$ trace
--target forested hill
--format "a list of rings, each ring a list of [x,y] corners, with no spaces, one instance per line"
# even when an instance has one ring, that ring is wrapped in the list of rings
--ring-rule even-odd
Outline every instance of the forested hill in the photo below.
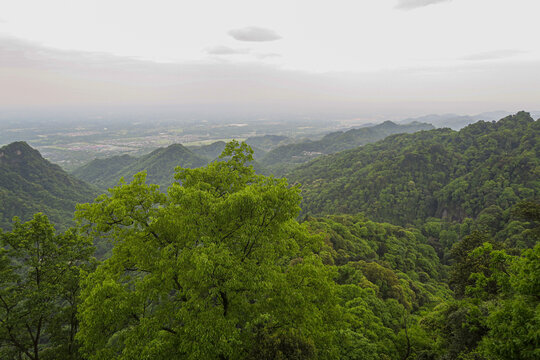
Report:
[[[225,141],[218,141],[207,145],[195,146],[187,146],[187,148],[197,154],[210,160],[216,159],[222,152],[226,145]]]
[[[96,159],[86,165],[73,171],[73,175],[81,179],[97,186],[103,189],[114,187],[123,176],[126,182],[130,182],[135,174],[144,170],[147,170],[147,181],[150,183],[166,186],[170,185],[174,180],[173,176],[175,167],[179,166],[187,168],[194,168],[202,166],[208,163],[207,159],[197,154],[180,144],[173,144],[165,148],[159,148],[150,153],[139,158],[135,158],[127,156],[119,156],[103,159]]]
[[[525,201],[538,195],[538,125],[524,112],[495,123],[480,123],[460,131],[440,130],[396,136],[377,144],[321,159],[302,168],[322,173],[309,184],[321,183],[333,191],[335,172],[351,167],[339,190],[345,195],[337,200],[347,206],[363,183],[374,188],[373,201],[389,207],[380,217],[391,215],[390,205],[417,215],[427,205],[429,191],[415,191],[436,185],[434,213],[459,219],[468,212],[486,205],[475,221],[449,222],[431,218],[412,227],[376,222],[362,214],[341,214],[316,217],[300,214],[301,190],[281,178],[256,175],[252,166],[252,151],[245,143],[229,142],[218,160],[196,169],[176,168],[175,181],[166,192],[147,182],[144,173],[77,208],[77,229],[57,233],[45,215],[37,214],[28,222],[14,224],[12,231],[0,231],[0,360],[32,359],[225,359],[370,360],[387,359],[474,360],[539,359],[538,334],[540,319],[540,203]],[[56,188],[68,191],[70,177],[22,142],[0,149],[0,179],[15,189],[31,179],[30,196],[13,203],[25,204],[46,192],[43,186],[51,179],[58,179]],[[437,199],[455,181],[468,183],[465,190],[455,186],[444,208]],[[502,214],[515,202],[507,231],[499,231]],[[390,194],[395,189],[412,189],[403,196]],[[325,187],[304,190],[311,196]],[[326,170],[311,167],[315,164],[330,167]],[[481,232],[471,229],[481,222]],[[366,175],[361,170],[373,165]]]
[[[208,145],[192,147],[186,147],[180,144],[173,144],[165,148],[159,148],[150,153],[139,158],[127,155],[117,156],[101,159],[96,159],[72,172],[74,176],[80,179],[98,187],[103,190],[116,186],[122,176],[127,183],[132,181],[135,174],[142,171],[147,171],[147,182],[160,185],[164,191],[174,180],[174,171],[177,166],[185,168],[198,168],[216,159],[226,146],[224,142],[220,141]],[[266,175],[267,171],[254,160],[252,163],[257,173]]]
[[[126,154],[127,155],[120,155],[102,159],[95,159],[89,163],[78,168],[71,173],[78,178],[102,188],[115,179],[118,180],[116,177],[122,169],[131,165],[137,161],[137,158]]]
[[[299,164],[307,162],[319,156],[326,154],[330,154],[349,149],[362,145],[380,140],[390,135],[398,133],[411,133],[423,130],[435,129],[431,124],[415,122],[405,125],[399,125],[387,120],[386,122],[374,126],[348,130],[345,132],[340,131],[331,133],[324,136],[321,140],[315,141],[308,141],[280,146],[272,150],[261,160],[261,164],[270,169],[277,175],[282,175],[284,171],[293,167]]]
[[[540,160],[539,156],[540,122],[532,119],[528,113],[520,112],[496,122],[478,122],[464,128],[458,132],[447,129],[438,129],[410,134],[393,135],[379,142],[317,159],[301,166],[286,175],[290,182],[302,183],[303,211],[312,214],[364,212],[368,217],[377,221],[385,221],[400,225],[418,224],[431,217],[436,217],[459,221],[469,217],[475,218],[483,211],[502,212],[520,200],[537,199],[540,194]]]
[[[196,154],[205,158],[209,161],[212,161],[219,157],[219,156],[225,148],[226,144],[224,141],[218,141],[207,145],[193,146],[185,146]],[[254,151],[253,156],[255,159],[260,158],[266,154],[266,151],[258,147],[252,145],[248,142],[249,139],[245,141],[251,146],[252,150]],[[251,139],[258,140],[259,137],[255,137]],[[262,143],[262,141],[253,141],[256,143]],[[265,138],[264,136],[260,138]]]
[[[97,189],[68,174],[57,165],[51,163],[42,157],[40,153],[24,142],[15,142],[0,148],[0,228],[7,229],[11,228],[11,221],[14,216],[18,216],[23,220],[28,220],[37,212],[44,212],[51,220],[62,228],[71,223],[76,203],[91,201],[98,193]]]

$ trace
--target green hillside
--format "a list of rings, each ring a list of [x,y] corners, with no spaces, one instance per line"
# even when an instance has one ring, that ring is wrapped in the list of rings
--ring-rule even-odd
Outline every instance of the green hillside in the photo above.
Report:
[[[109,183],[119,180],[117,177],[120,170],[131,165],[137,161],[137,158],[129,155],[122,155],[101,159],[96,159],[87,164],[76,169],[72,173],[72,175],[87,182],[95,185],[101,188],[106,188]]]
[[[128,166],[122,169],[122,175],[126,181],[130,181],[133,175],[146,169],[147,173],[147,182],[160,185],[168,185],[172,183],[174,179],[174,168],[178,166],[186,168],[196,168],[205,165],[208,161],[204,158],[194,153],[180,144],[173,144],[165,148],[160,148],[140,158],[135,162]]]
[[[209,162],[207,159],[196,154],[192,151],[180,144],[174,144],[164,148],[159,148],[150,153],[139,158],[135,158],[128,156],[119,156],[103,159],[97,159],[82,167],[74,171],[73,175],[83,180],[105,189],[115,186],[122,176],[126,182],[130,182],[135,174],[142,171],[147,171],[147,181],[150,183],[168,187],[174,180],[173,176],[175,167],[179,166],[187,168],[194,168],[202,166]]]
[[[91,201],[98,194],[98,190],[78,179],[68,174],[57,165],[51,163],[43,158],[38,151],[32,148],[26,142],[15,142],[0,148],[0,227],[6,229],[11,228],[11,221],[14,216],[18,216],[23,220],[30,220],[35,212],[43,212],[55,223],[61,228],[71,225],[76,203]]]
[[[540,235],[540,206],[538,202],[538,124],[525,112],[492,123],[477,123],[457,132],[445,129],[389,137],[384,141],[319,159],[300,168],[312,187],[304,186],[305,200],[322,200],[314,195],[335,196],[321,203],[320,211],[336,214],[319,216],[300,214],[301,192],[284,179],[255,174],[251,149],[245,143],[229,142],[219,160],[194,169],[175,167],[175,181],[165,190],[149,183],[159,181],[167,163],[187,154],[181,145],[162,149],[132,162],[123,170],[138,171],[136,164],[154,172],[154,179],[147,181],[145,174],[139,174],[129,183],[116,186],[94,200],[77,208],[78,230],[56,234],[45,216],[37,214],[31,221],[15,224],[12,231],[0,232],[0,358],[133,359],[143,358],[252,359],[478,359],[538,359]],[[11,170],[0,174],[12,188],[28,179],[45,184],[64,173],[22,142],[0,149],[0,165]],[[365,183],[370,185],[362,194],[378,206],[357,214],[360,202],[354,202],[354,195]],[[104,163],[103,174],[115,166]]]
[[[406,125],[399,125],[389,121],[384,122],[384,123],[372,126],[349,130],[345,132],[340,131],[331,133],[324,136],[321,140],[313,141],[307,141],[280,146],[272,150],[261,160],[261,164],[272,170],[277,175],[283,175],[284,172],[293,168],[298,165],[314,159],[322,155],[335,153],[341,151],[354,148],[362,145],[380,140],[390,135],[398,133],[412,133],[417,131],[435,129],[431,124],[414,122]]]
[[[431,217],[460,221],[469,218],[476,218],[486,211],[497,214],[496,219],[503,218],[512,205],[521,200],[537,199],[540,194],[540,160],[539,156],[540,122],[532,119],[528,113],[522,112],[495,122],[478,122],[468,126],[458,132],[447,129],[439,129],[411,134],[393,135],[379,142],[336,154],[319,158],[292,171],[287,176],[290,181],[303,184],[303,212],[316,214],[364,212],[371,219],[399,224],[419,224]]]
[[[226,145],[225,141],[218,141],[207,145],[195,146],[187,146],[188,149],[192,151],[196,154],[203,157],[207,158],[209,160],[213,160],[217,158],[222,152]]]
[[[206,158],[210,161],[212,161],[219,157],[227,144],[223,141],[218,141],[207,145],[195,146],[187,146],[188,149],[192,151],[196,154]],[[254,145],[251,145],[248,143],[254,151],[253,156],[255,159],[263,157],[267,152],[267,151],[261,149],[261,148]],[[259,139],[256,137],[252,139]]]

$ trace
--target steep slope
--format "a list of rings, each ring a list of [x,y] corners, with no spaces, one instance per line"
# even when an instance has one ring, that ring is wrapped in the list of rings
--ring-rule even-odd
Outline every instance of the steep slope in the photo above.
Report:
[[[128,166],[122,170],[122,175],[126,181],[130,181],[133,175],[144,170],[147,170],[147,182],[162,186],[170,185],[174,180],[174,171],[177,166],[188,168],[194,168],[202,166],[208,163],[206,159],[197,155],[182,145],[180,144],[173,144],[165,148],[160,148],[138,159],[138,161]]]
[[[11,220],[15,215],[24,220],[30,219],[35,212],[44,212],[59,228],[63,228],[71,224],[76,203],[91,201],[98,193],[97,189],[68,174],[57,165],[51,163],[43,158],[38,151],[32,148],[26,142],[15,142],[0,148],[0,227],[4,229],[11,229]]]
[[[528,113],[522,112],[495,122],[479,122],[468,126],[458,132],[447,129],[439,129],[411,134],[393,135],[379,142],[317,159],[294,170],[287,175],[290,181],[302,183],[303,208],[306,213],[352,213],[363,212],[371,219],[402,225],[420,223],[431,217],[461,221],[467,218],[475,218],[484,211],[502,214],[518,201],[537,198],[540,194],[540,153],[540,122],[532,119]]]
[[[188,149],[192,151],[196,154],[206,158],[210,161],[212,161],[219,157],[225,147],[226,143],[223,141],[218,141],[208,145],[194,146],[187,146]],[[251,147],[254,152],[253,154],[254,160],[263,157],[266,153],[266,151],[248,143]]]
[[[226,144],[224,141],[218,141],[208,145],[196,146],[187,146],[188,149],[192,151],[196,154],[200,156],[204,157],[211,161],[217,158],[225,148]]]
[[[390,135],[398,133],[411,133],[423,130],[430,130],[435,128],[430,124],[414,122],[406,125],[399,125],[389,121],[384,122],[384,123],[372,126],[349,130],[345,132],[335,132],[328,134],[318,141],[308,141],[280,146],[272,150],[261,160],[261,164],[272,170],[277,175],[281,175],[286,171],[291,169],[299,164],[307,162],[322,155],[335,153],[380,140]]]
[[[129,155],[122,155],[101,159],[96,159],[85,165],[72,171],[72,175],[87,182],[95,185],[101,188],[107,188],[107,184],[116,183],[120,177],[119,172],[124,168],[134,164],[137,160],[137,158]]]
[[[147,171],[147,182],[164,186],[170,185],[174,180],[174,169],[178,166],[189,168],[194,168],[202,166],[209,162],[208,160],[194,153],[190,150],[180,144],[173,144],[165,148],[159,148],[150,153],[139,158],[131,158],[115,157],[99,160],[95,160],[81,169],[77,169],[73,173],[103,189],[114,187],[123,176],[125,182],[130,182],[135,174],[142,171]],[[100,177],[101,169],[112,169],[104,178]],[[128,164],[121,166],[124,158]],[[114,170],[115,165],[119,165],[116,172]]]

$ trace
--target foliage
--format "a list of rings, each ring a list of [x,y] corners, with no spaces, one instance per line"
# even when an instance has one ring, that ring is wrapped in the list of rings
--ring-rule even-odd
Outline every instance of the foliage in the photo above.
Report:
[[[332,269],[324,266],[317,253],[321,238],[312,235],[294,220],[299,211],[300,195],[297,187],[289,188],[286,181],[257,175],[245,163],[251,160],[251,150],[244,144],[230,142],[222,154],[225,159],[197,169],[176,168],[176,181],[164,195],[155,185],[146,185],[144,173],[136,175],[133,183],[109,189],[109,194],[98,197],[94,203],[80,206],[77,215],[88,231],[114,240],[113,255],[83,280],[82,302],[79,312],[81,328],[77,336],[82,343],[84,353],[91,359],[186,358],[190,359],[265,358],[279,355],[285,358],[332,358],[335,351],[333,328],[338,317]]]
[[[24,221],[31,219],[34,213],[41,212],[45,213],[59,228],[64,229],[73,224],[72,219],[76,203],[89,201],[99,193],[96,189],[64,172],[58,165],[53,164],[42,158],[38,151],[33,149],[27,144],[23,142],[15,142],[0,148],[0,228],[10,229],[12,218],[16,215]]]
[[[461,251],[482,239],[479,235],[464,239],[466,245],[457,244],[455,254],[459,260],[454,271],[463,274],[459,279],[466,279],[465,273],[470,277],[460,287],[459,299],[442,303],[422,320],[424,326],[436,335],[436,349],[440,359],[470,358],[479,359],[536,359],[540,354],[538,347],[538,340],[540,336],[540,300],[538,296],[540,289],[540,243],[532,249],[527,249],[520,255],[510,255],[504,250],[494,250],[502,245],[487,241],[468,251]]]
[[[193,146],[187,146],[188,149],[201,156],[211,161],[216,160],[226,147],[226,143],[223,141],[218,141],[207,145]],[[252,148],[253,152],[253,158],[255,159],[260,158],[266,154],[266,151],[259,148],[250,143],[251,140],[254,143],[265,145],[267,141],[272,142],[269,140],[264,140],[275,136],[268,135],[267,136],[248,138],[245,142]],[[251,162],[255,169],[257,174],[258,172],[255,163],[257,162]],[[274,137],[281,138],[279,135]]]
[[[161,189],[166,189],[174,180],[174,170],[176,166],[181,166],[187,168],[195,168],[203,166],[209,162],[215,160],[225,147],[225,142],[221,141],[208,145],[193,147],[185,147],[180,144],[173,144],[165,148],[159,148],[148,154],[137,158],[127,155],[118,156],[102,159],[96,159],[87,164],[76,169],[71,173],[78,178],[105,190],[118,184],[118,181],[122,178],[130,180],[138,173],[142,171],[147,171],[147,183],[160,185]],[[268,172],[255,161],[251,161],[257,174],[265,174]]]
[[[79,325],[76,318],[76,308],[78,301],[80,272],[90,269],[90,257],[93,250],[89,241],[79,236],[71,229],[62,234],[57,234],[45,215],[36,214],[33,219],[25,223],[15,220],[12,232],[0,232],[0,358],[8,360],[26,358],[34,360],[43,359],[78,359],[78,346],[73,339]]]
[[[479,219],[481,225],[495,233],[505,228],[511,207],[520,201],[537,199],[540,194],[540,157],[538,145],[540,122],[532,119],[528,113],[521,112],[496,122],[477,122],[457,132],[447,129],[439,129],[411,134],[392,135],[377,143],[317,159],[290,172],[287,177],[293,182],[302,184],[304,213],[312,214],[356,213],[363,212],[371,219],[401,225],[415,224],[420,227],[429,218],[463,221],[468,218]]]
[[[390,359],[423,356],[431,350],[431,345],[424,329],[419,326],[420,313],[440,302],[451,299],[451,293],[445,283],[446,269],[441,265],[433,248],[425,243],[425,238],[417,229],[405,229],[389,224],[372,222],[359,215],[336,215],[318,218],[308,217],[305,221],[310,231],[324,236],[326,247],[321,253],[326,263],[337,267],[338,275],[335,280],[340,290],[339,294],[344,320],[339,333],[340,345],[340,359],[372,359],[386,358]]]
[[[205,165],[209,160],[196,154],[180,144],[173,144],[165,148],[159,148],[150,153],[139,158],[134,158],[130,156],[118,156],[105,159],[97,159],[73,171],[73,175],[81,179],[97,186],[104,190],[116,185],[121,177],[129,180],[136,174],[142,171],[146,171],[149,183],[156,184],[165,187],[169,186],[174,180],[174,168],[180,165],[189,168],[199,167]]]
[[[88,163],[72,171],[72,175],[82,180],[95,185],[101,188],[109,186],[105,185],[111,183],[113,187],[115,183],[120,178],[119,173],[122,169],[133,165],[137,160],[137,158],[133,156],[125,154],[123,155],[114,156],[102,159],[95,159]]]
[[[488,358],[493,359],[536,359],[540,357],[540,349],[538,345],[540,337],[540,242],[532,249],[528,249],[520,257],[515,259],[509,271],[511,275],[501,274],[499,278],[499,285],[504,281],[508,281],[510,286],[503,287],[499,301],[495,303],[486,321],[489,331],[487,335],[482,341],[481,347]]]
[[[26,224],[16,220],[13,231],[0,234],[0,358],[61,359],[351,359],[535,359],[539,357],[540,230],[538,124],[523,112],[495,123],[479,122],[458,132],[442,129],[392,137],[375,144],[323,158],[301,167],[291,175],[303,181],[306,210],[298,223],[300,189],[283,180],[255,174],[252,149],[244,143],[232,142],[197,149],[211,153],[223,147],[220,159],[196,169],[178,167],[168,189],[147,183],[146,173],[136,174],[132,183],[121,182],[93,202],[78,206],[79,231],[93,237],[101,255],[112,248],[97,268],[91,268],[89,241],[73,230],[57,235],[45,216],[39,214]],[[18,144],[3,150],[0,167],[3,172],[1,197],[48,173],[40,157]],[[173,146],[144,163],[151,174],[172,174],[171,165],[185,149]],[[121,167],[122,157],[99,165],[105,179]],[[328,135],[329,143],[344,142],[353,132]],[[269,147],[289,139],[266,137],[257,140]],[[126,157],[131,171],[138,160]],[[82,289],[78,299],[80,272]],[[8,202],[0,211],[10,210]],[[317,217],[309,214],[331,214]]]

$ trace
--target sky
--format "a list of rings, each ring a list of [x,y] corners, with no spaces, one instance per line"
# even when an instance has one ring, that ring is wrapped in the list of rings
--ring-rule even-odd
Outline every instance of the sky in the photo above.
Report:
[[[134,106],[202,106],[240,110],[246,108],[260,112],[305,113],[323,112],[336,117],[346,115],[368,118],[375,115],[392,117],[420,115],[434,112],[470,114],[496,110],[540,110],[540,47],[538,43],[540,2],[533,0],[276,0],[269,1],[253,0],[92,0],[0,0],[0,108]]]

